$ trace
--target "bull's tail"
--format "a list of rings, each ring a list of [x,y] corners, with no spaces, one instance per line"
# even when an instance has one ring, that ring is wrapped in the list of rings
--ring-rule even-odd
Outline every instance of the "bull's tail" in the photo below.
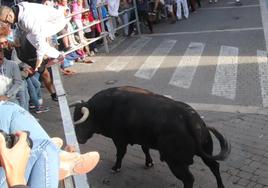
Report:
[[[222,161],[226,159],[230,153],[231,149],[231,145],[230,144],[224,136],[214,128],[212,127],[207,127],[208,130],[213,133],[213,134],[218,140],[221,148],[220,152],[216,155],[210,156],[209,154],[202,152],[202,154],[211,159],[216,160]]]

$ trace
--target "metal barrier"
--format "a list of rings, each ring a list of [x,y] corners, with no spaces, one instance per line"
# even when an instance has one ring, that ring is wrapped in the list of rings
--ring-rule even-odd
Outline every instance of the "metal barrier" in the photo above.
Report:
[[[111,16],[109,16],[105,18],[102,17],[102,11],[101,7],[107,5],[106,3],[102,3],[97,5],[98,14],[99,16],[99,20],[95,20],[95,21],[87,25],[82,28],[73,30],[74,31],[58,36],[57,39],[60,39],[66,36],[73,34],[97,24],[101,24],[101,29],[102,31],[99,37],[94,38],[90,38],[88,42],[84,44],[81,44],[75,48],[72,49],[68,51],[64,52],[65,55],[75,51],[88,45],[98,40],[103,39],[105,49],[106,53],[109,53],[108,40],[107,42],[106,36],[110,33],[106,31],[105,32],[105,27],[104,23],[105,21],[109,21],[111,18]],[[140,26],[138,16],[136,0],[134,0],[133,3],[133,7],[127,9],[120,12],[119,11],[119,15],[129,12],[134,10],[135,14],[135,19],[127,23],[116,28],[113,28],[112,32],[114,33],[114,32],[130,25],[136,23],[137,30],[139,35],[141,34],[140,30]],[[67,16],[67,18],[71,17],[75,15],[83,13],[89,11],[89,9],[87,9],[83,11],[75,14],[71,14]]]

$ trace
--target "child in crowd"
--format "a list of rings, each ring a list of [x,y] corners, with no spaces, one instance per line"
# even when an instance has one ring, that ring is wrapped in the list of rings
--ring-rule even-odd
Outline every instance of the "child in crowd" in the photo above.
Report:
[[[85,12],[82,17],[83,25],[86,26],[93,22],[94,22],[94,18],[92,12],[90,11],[86,12]],[[85,28],[85,37],[88,38],[95,38],[96,36],[96,27],[94,24],[93,26]],[[92,42],[94,43],[91,43],[86,47],[88,55],[92,56],[98,51],[96,47],[96,42]]]
[[[67,20],[67,24],[66,31],[69,33],[73,32],[73,30],[74,30],[72,25],[70,21],[71,21],[70,10],[70,6],[69,8],[68,1],[66,0],[59,0],[58,7],[58,9],[62,11],[65,16]],[[75,39],[74,34],[71,34],[67,36],[68,38],[69,43],[71,48],[74,48],[78,46],[79,45]]]
[[[82,19],[82,13],[80,13],[84,10],[83,5],[83,0],[75,0],[72,4],[72,14],[74,14],[74,16],[72,16],[72,20],[75,24],[78,29],[81,29],[79,32],[78,31],[80,43],[85,44],[87,43],[87,40],[85,39],[83,29],[82,31],[83,26]]]

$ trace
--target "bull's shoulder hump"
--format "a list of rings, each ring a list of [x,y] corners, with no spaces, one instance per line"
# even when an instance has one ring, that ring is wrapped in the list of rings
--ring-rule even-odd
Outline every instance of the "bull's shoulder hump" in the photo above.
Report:
[[[117,90],[120,91],[132,93],[136,93],[140,94],[149,95],[153,94],[151,91],[144,89],[136,87],[130,86],[121,86],[123,87],[118,87]]]

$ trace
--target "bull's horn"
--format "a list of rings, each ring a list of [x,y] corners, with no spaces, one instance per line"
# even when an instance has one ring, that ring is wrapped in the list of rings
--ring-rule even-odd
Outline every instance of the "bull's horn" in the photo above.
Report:
[[[82,103],[84,101],[80,100],[82,101],[77,101],[70,104],[69,107],[71,107],[69,108],[74,107],[78,104]]]
[[[85,122],[89,115],[89,109],[85,107],[82,107],[81,110],[81,112],[83,115],[80,119],[75,122],[74,121],[74,125],[75,125]]]

